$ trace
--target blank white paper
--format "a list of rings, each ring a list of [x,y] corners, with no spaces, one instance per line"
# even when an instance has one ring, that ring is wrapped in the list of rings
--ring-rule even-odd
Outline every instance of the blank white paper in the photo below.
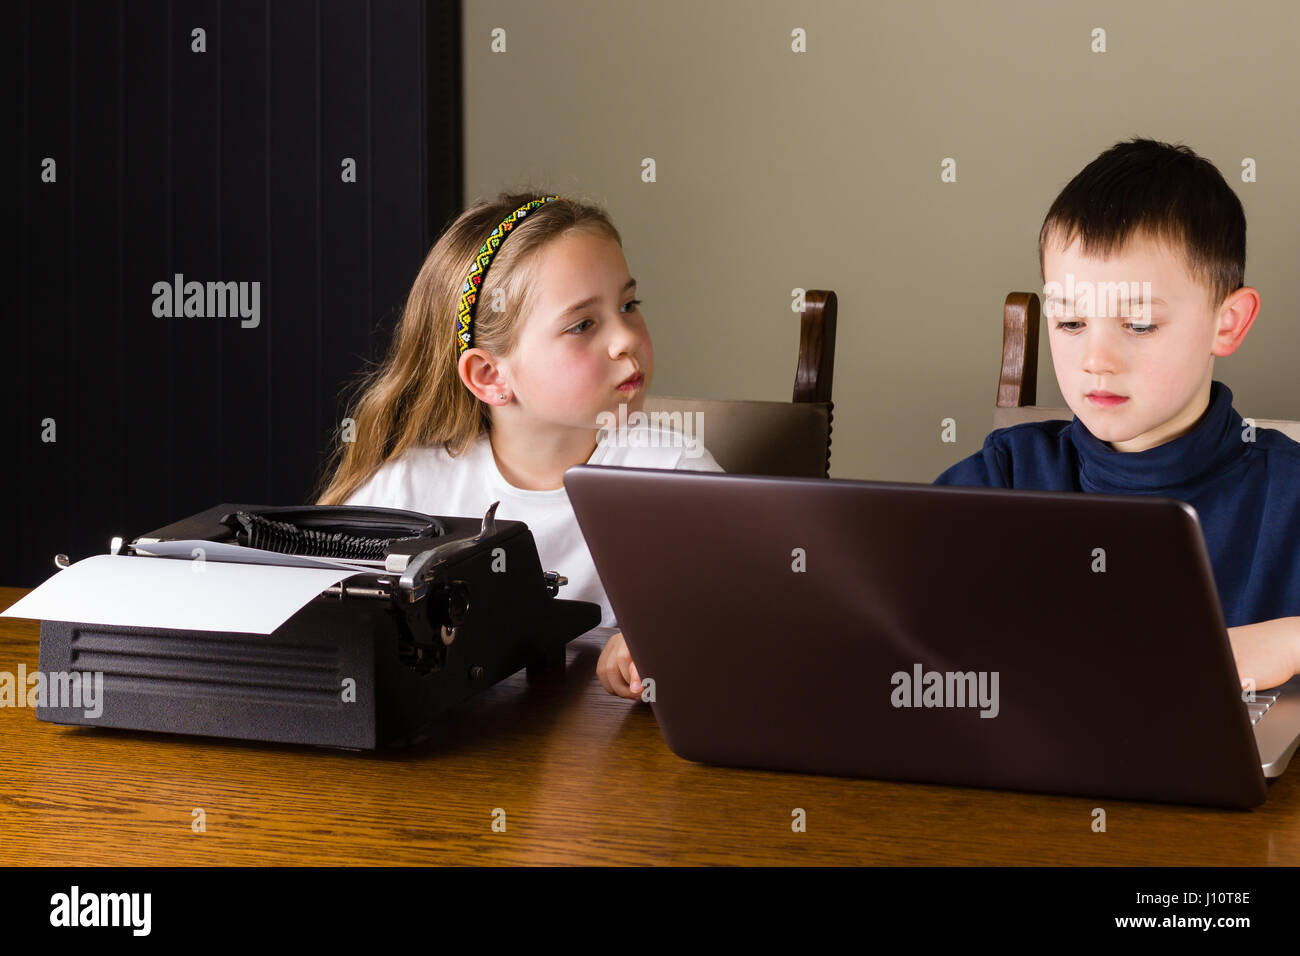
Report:
[[[189,540],[175,540],[133,545],[134,552],[148,555],[191,560],[196,557],[195,551],[201,550],[204,559],[247,564],[270,564],[285,566],[318,568],[335,567],[355,571],[382,571],[384,566],[382,561],[368,565],[361,562],[304,555],[295,555],[249,547],[226,542],[193,539]]]
[[[0,615],[41,620],[193,630],[270,634],[325,589],[360,572],[334,568],[318,569],[105,554],[88,557],[58,572]]]

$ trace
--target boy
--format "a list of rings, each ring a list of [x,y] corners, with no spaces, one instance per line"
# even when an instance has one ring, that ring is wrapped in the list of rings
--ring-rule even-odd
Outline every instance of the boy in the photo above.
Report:
[[[987,437],[982,450],[944,471],[935,484],[1126,494],[1156,494],[1186,501],[1198,511],[1242,685],[1271,688],[1300,672],[1300,445],[1276,430],[1249,428],[1232,406],[1232,392],[1212,378],[1215,357],[1228,357],[1240,347],[1260,308],[1259,292],[1244,285],[1245,219],[1240,201],[1213,165],[1186,147],[1136,139],[1113,146],[1082,170],[1060,193],[1046,216],[1039,238],[1040,270],[1045,283],[1044,313],[1055,373],[1074,420],[1029,423],[996,430]]]

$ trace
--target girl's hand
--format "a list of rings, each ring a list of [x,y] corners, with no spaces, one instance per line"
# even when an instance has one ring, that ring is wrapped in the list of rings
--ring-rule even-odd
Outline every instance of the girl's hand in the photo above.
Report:
[[[1253,681],[1253,689],[1262,690],[1278,686],[1295,676],[1300,658],[1300,617],[1286,617],[1244,626],[1228,628],[1228,634],[1243,690],[1252,689],[1248,681]]]
[[[621,632],[611,636],[602,650],[596,668],[602,686],[611,694],[631,699],[639,699],[642,692],[642,684]]]

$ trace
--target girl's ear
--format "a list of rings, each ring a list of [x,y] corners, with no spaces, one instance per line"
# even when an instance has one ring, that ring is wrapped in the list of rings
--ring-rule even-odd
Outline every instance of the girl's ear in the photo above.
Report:
[[[458,373],[461,380],[465,385],[479,400],[491,405],[498,405],[506,401],[501,396],[508,396],[509,392],[507,377],[499,362],[492,354],[481,348],[471,348],[459,357]]]

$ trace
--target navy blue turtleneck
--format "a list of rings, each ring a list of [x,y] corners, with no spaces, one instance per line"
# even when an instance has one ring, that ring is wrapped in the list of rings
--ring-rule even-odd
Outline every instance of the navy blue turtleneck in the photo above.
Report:
[[[1232,392],[1217,380],[1211,386],[1209,408],[1191,431],[1169,442],[1142,452],[1120,453],[1091,434],[1080,420],[1027,423],[993,431],[987,436],[982,450],[953,465],[934,484],[1121,494],[1151,494],[1175,498],[1191,504],[1198,513],[1227,625],[1231,627],[1300,614],[1300,444],[1274,429],[1257,429],[1248,441],[1241,416],[1232,408]]]

